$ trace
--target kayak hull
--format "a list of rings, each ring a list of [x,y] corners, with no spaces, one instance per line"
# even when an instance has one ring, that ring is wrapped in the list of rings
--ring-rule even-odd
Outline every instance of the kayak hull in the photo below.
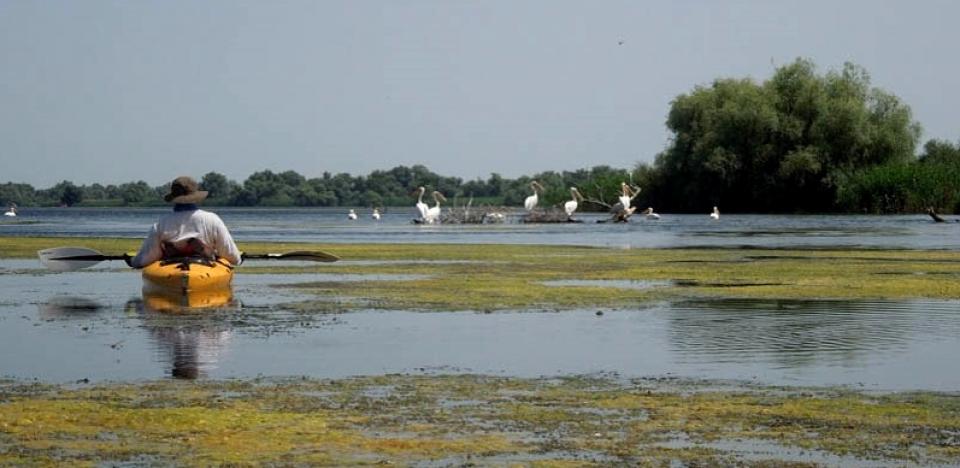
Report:
[[[142,269],[142,276],[145,289],[155,289],[163,291],[173,291],[183,293],[229,289],[234,273],[234,266],[225,260],[208,261],[197,259],[158,260]]]

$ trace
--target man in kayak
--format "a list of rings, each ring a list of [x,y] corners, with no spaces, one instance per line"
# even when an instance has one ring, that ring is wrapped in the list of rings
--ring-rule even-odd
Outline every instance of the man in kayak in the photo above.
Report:
[[[135,256],[127,258],[128,265],[135,268],[142,268],[158,260],[169,258],[196,256],[210,258],[223,258],[235,265],[242,263],[241,255],[226,226],[218,215],[198,208],[197,204],[208,196],[208,192],[199,190],[199,185],[192,177],[182,176],[173,180],[170,187],[170,193],[164,196],[164,200],[174,204],[172,213],[163,214],[152,227]]]

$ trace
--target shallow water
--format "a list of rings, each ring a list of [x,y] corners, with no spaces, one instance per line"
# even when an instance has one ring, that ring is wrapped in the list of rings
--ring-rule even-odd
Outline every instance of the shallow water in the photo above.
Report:
[[[879,390],[919,389],[953,391],[960,387],[960,367],[954,359],[960,349],[960,302],[874,302],[738,300],[668,302],[634,310],[586,310],[566,312],[434,313],[399,311],[365,311],[340,314],[301,312],[287,305],[306,298],[294,288],[274,288],[269,285],[316,281],[319,275],[236,275],[233,302],[220,309],[182,314],[159,313],[146,307],[140,291],[141,280],[135,272],[105,267],[79,272],[48,274],[35,261],[0,261],[0,326],[0,375],[53,382],[147,379],[173,376],[219,378],[304,375],[319,378],[392,373],[438,373],[465,372],[526,377],[611,372],[627,377],[665,376],[748,380],[769,384],[808,385],[847,385]]]
[[[1,260],[0,265],[0,376],[59,382],[82,380],[127,380],[170,376],[215,378],[300,375],[331,377],[398,372],[468,372],[523,376],[614,372],[626,376],[665,376],[751,380],[772,384],[809,385],[851,385],[886,390],[921,389],[954,391],[960,387],[960,366],[954,362],[960,348],[960,302],[694,301],[658,304],[635,310],[563,312],[433,313],[368,311],[334,314],[301,311],[291,304],[308,299],[295,288],[273,288],[273,284],[370,279],[399,279],[393,276],[327,275],[236,275],[232,301],[221,309],[177,315],[153,311],[142,295],[139,274],[105,263],[83,272],[49,274],[34,260]],[[351,223],[340,209],[255,209],[217,208],[241,244],[248,241],[500,243],[588,245],[622,247],[883,248],[960,249],[960,223],[933,224],[927,216],[795,216],[723,215],[718,223],[703,215],[663,215],[660,221],[635,220],[627,224],[597,224],[598,214],[579,215],[584,224],[520,224],[515,212],[504,225],[412,225],[413,209],[390,209],[379,223],[365,216]],[[15,223],[0,222],[0,236],[104,236],[141,237],[163,209],[70,209],[24,209]],[[656,282],[585,282],[582,286],[645,288],[662,287]]]
[[[414,208],[390,208],[380,221],[373,221],[363,209],[359,220],[346,220],[346,209],[279,209],[211,208],[221,215],[239,241],[380,242],[568,244],[616,247],[836,247],[960,249],[960,224],[952,222],[936,224],[926,215],[879,216],[755,215],[724,214],[719,221],[713,221],[706,215],[682,215],[662,214],[661,220],[653,221],[638,217],[626,224],[596,224],[604,215],[591,213],[575,215],[584,223],[542,224],[523,224],[519,222],[522,212],[512,212],[505,223],[492,225],[444,225],[422,226],[412,224]],[[0,236],[97,236],[142,237],[163,209],[34,208],[23,210],[15,223],[0,221]]]

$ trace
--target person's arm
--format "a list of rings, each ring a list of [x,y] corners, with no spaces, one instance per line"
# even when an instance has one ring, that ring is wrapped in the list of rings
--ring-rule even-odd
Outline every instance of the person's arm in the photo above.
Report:
[[[215,250],[218,257],[224,258],[234,265],[239,265],[242,261],[241,253],[234,241],[228,229],[221,219],[217,217],[214,226],[216,232],[214,237],[215,241]]]
[[[147,236],[144,240],[138,252],[127,264],[134,268],[142,268],[158,260],[162,257],[162,252],[156,223],[150,230]]]

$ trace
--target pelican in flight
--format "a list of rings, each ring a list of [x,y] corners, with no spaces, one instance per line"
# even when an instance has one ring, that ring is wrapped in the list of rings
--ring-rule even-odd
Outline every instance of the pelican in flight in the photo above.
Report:
[[[376,220],[380,220],[381,216],[381,215],[378,209],[376,208],[374,208],[371,215],[372,219]]]
[[[654,212],[652,207],[648,207],[643,213],[644,214],[646,219],[656,220],[660,220],[660,215]]]
[[[712,213],[710,213],[710,218],[714,220],[719,220],[719,216],[720,216],[717,206],[714,206],[713,209]]]
[[[440,205],[441,201],[446,201],[445,197],[439,191],[435,191],[431,193],[437,205],[428,208],[426,215],[424,217],[424,221],[429,224],[439,223],[441,215],[441,209]]]
[[[564,204],[564,210],[568,217],[571,217],[578,207],[578,202],[583,200],[583,198],[576,187],[571,187],[570,190],[572,199]]]
[[[347,213],[347,218],[350,220],[355,220],[357,219],[357,215],[355,211],[352,209],[350,209],[348,215]]]
[[[4,214],[4,216],[13,217],[17,216],[16,215],[16,206],[12,204],[11,204],[8,209]]]
[[[543,187],[536,181],[531,181],[530,184],[533,194],[527,197],[524,202],[524,206],[527,211],[531,211],[537,206],[538,202],[538,192],[543,191]]]
[[[415,205],[420,215],[421,220],[426,221],[428,206],[422,199],[425,192],[425,187],[421,186],[416,190],[419,192],[418,197],[418,201]]]

